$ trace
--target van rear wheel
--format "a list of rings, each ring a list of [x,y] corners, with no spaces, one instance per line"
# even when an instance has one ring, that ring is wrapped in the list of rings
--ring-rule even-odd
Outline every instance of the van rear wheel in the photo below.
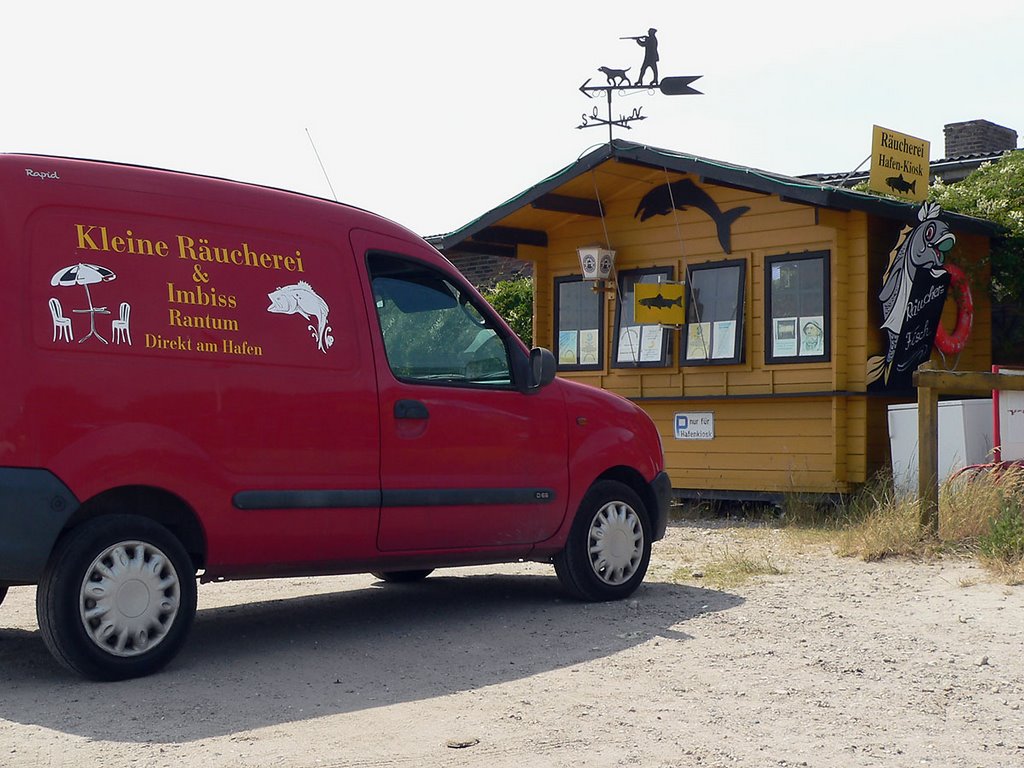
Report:
[[[604,601],[622,599],[632,594],[643,580],[649,564],[652,536],[649,515],[641,499],[628,485],[615,481],[605,480],[594,483],[582,500],[564,549],[554,559],[556,574],[564,589],[576,598],[589,601]]]
[[[106,515],[89,521],[71,530],[58,545],[45,570],[37,590],[37,618],[44,641],[55,658],[70,670],[95,680],[119,680],[151,674],[166,665],[181,650],[197,609],[195,570],[181,543],[166,528],[148,519]]]

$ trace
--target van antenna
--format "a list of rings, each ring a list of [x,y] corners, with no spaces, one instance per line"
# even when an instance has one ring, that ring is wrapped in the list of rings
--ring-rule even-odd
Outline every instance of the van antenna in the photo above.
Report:
[[[308,127],[305,130],[317,159],[322,170],[335,202],[339,202],[328,174],[318,152]]]

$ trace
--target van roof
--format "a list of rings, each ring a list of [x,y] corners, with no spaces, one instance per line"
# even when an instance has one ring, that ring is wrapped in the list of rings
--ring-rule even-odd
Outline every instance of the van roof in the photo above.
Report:
[[[0,153],[0,166],[23,162],[27,159],[32,159],[75,164],[85,164],[95,168],[114,169],[125,169],[150,173],[166,174],[183,179],[199,179],[276,193],[304,198],[325,204],[337,206],[362,213],[380,220],[388,222],[409,232],[408,228],[378,213],[347,203],[322,197],[308,193],[217,176],[145,165],[67,156],[32,153]],[[39,168],[38,172],[44,172],[48,169]]]

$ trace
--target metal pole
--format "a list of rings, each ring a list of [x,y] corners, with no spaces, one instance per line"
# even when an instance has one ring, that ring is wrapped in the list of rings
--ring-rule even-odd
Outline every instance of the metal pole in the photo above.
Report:
[[[608,122],[609,132],[609,145],[611,145],[613,140],[612,129],[613,128],[612,121],[612,90],[610,87],[607,91]]]

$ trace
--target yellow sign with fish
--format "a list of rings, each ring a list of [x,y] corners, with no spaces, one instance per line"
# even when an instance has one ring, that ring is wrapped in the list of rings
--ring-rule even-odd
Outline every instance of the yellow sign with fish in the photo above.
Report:
[[[634,316],[636,323],[643,325],[650,324],[658,324],[682,326],[685,322],[684,283],[636,283],[634,287]]]
[[[874,125],[873,134],[869,188],[874,191],[892,195],[909,200],[924,201],[927,196],[930,171],[929,160],[930,142]]]

